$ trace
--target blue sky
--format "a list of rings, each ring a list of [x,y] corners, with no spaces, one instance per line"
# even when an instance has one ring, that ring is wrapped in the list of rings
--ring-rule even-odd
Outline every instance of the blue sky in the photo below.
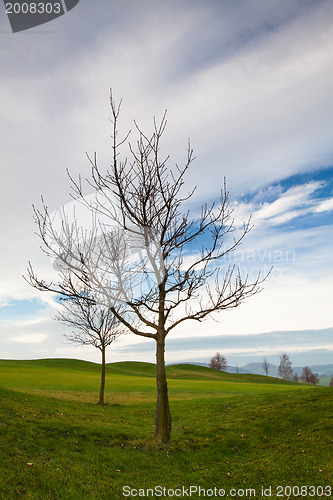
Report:
[[[189,172],[186,187],[198,186],[191,205],[194,213],[201,204],[215,199],[226,176],[237,227],[252,213],[254,228],[231,259],[250,275],[273,266],[272,274],[263,291],[240,307],[202,324],[185,324],[171,335],[168,362],[182,360],[179,351],[186,339],[192,360],[217,348],[235,360],[257,361],[266,352],[275,362],[280,351],[285,350],[307,364],[321,356],[324,363],[333,353],[333,340],[329,342],[332,325],[333,172],[333,3],[327,0],[238,0],[232,1],[146,0],[138,4],[135,0],[94,2],[82,0],[72,11],[48,24],[22,33],[12,34],[2,5],[0,28],[2,40],[0,93],[2,110],[0,124],[2,138],[0,244],[0,358],[76,357],[98,361],[99,353],[93,348],[76,348],[64,342],[64,328],[52,319],[54,308],[52,297],[40,294],[28,286],[21,277],[30,259],[42,277],[53,271],[49,260],[41,253],[32,218],[31,205],[43,195],[52,211],[70,201],[66,167],[75,175],[90,173],[84,152],[97,153],[102,168],[110,163],[110,111],[108,105],[109,87],[113,88],[115,96],[124,100],[121,128],[126,132],[135,117],[144,129],[151,130],[152,116],[161,117],[168,108],[168,123],[163,150],[171,154],[171,164],[185,161],[187,140],[190,136],[196,159]],[[145,350],[141,340],[128,334],[109,353],[109,361],[128,359],[154,361],[153,349]],[[317,343],[301,341],[301,332],[313,331]],[[258,334],[271,338],[271,349],[262,343]],[[271,332],[288,332],[279,343]],[[204,339],[216,337],[216,343]],[[258,350],[252,348],[257,338]]]

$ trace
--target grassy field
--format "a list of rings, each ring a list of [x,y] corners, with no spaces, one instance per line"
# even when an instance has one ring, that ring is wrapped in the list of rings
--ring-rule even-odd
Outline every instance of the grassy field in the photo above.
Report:
[[[315,498],[329,495],[329,488],[332,484],[333,406],[333,389],[289,383],[263,376],[220,373],[207,368],[190,365],[176,365],[167,367],[171,410],[173,420],[171,445],[156,446],[152,440],[155,399],[155,366],[147,363],[114,363],[107,366],[107,406],[97,406],[100,368],[97,364],[74,360],[39,360],[35,361],[0,361],[0,498],[62,499],[129,498],[204,498],[204,489],[207,496],[219,498],[218,489],[223,488],[230,498],[277,498],[277,492],[284,499],[300,497]],[[202,487],[201,495],[194,489]]]
[[[320,382],[319,381],[320,385],[329,386],[329,384],[332,378],[331,376],[323,376],[319,378]]]

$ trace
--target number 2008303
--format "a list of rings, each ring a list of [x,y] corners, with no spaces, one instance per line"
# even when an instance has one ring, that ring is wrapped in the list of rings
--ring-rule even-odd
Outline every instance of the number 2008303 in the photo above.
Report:
[[[48,2],[46,3],[42,2],[34,3],[29,3],[25,2],[21,3],[17,2],[12,3],[8,1],[5,5],[7,15],[8,14],[59,14],[62,12],[62,8],[61,3],[52,3]]]

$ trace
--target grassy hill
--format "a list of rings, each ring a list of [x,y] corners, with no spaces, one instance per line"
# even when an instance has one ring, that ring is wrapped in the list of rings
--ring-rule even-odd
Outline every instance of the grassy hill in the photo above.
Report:
[[[256,375],[227,374],[191,365],[175,365],[167,367],[172,417],[172,443],[167,446],[156,446],[152,440],[155,397],[155,366],[147,363],[114,363],[107,366],[107,393],[109,404],[103,407],[96,405],[99,380],[100,365],[81,361],[80,360],[0,361],[0,498],[63,499],[124,498],[122,489],[126,486],[138,490],[160,486],[175,490],[182,487],[224,488],[228,495],[231,489],[244,490],[235,498],[252,498],[246,489],[255,488],[257,497],[262,498],[261,487],[312,485],[325,488],[332,481],[331,468],[333,429],[333,389],[295,384]],[[200,498],[192,489],[192,498]]]
[[[90,362],[68,359],[46,359],[27,361],[0,361],[0,387],[61,398],[71,399],[92,402],[96,402],[100,378],[100,365]],[[244,374],[232,374],[221,372],[202,366],[180,364],[168,366],[166,370],[169,383],[170,396],[177,398],[208,397],[215,394],[229,396],[253,393],[266,393],[271,391],[273,385],[276,391],[285,391],[287,387],[291,390],[299,388],[299,384],[295,384],[278,379],[270,378],[258,375]],[[139,362],[119,362],[106,365],[106,401],[121,403],[130,399],[143,398],[147,401],[154,401],[156,396],[155,373],[156,369],[154,364]]]

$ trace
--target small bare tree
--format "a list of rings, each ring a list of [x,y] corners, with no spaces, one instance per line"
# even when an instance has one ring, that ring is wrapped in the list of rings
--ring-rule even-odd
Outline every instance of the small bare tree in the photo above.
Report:
[[[333,387],[333,375],[329,383],[329,387]]]
[[[318,384],[319,384],[320,380],[313,372],[310,376],[310,383],[315,385]]]
[[[209,365],[210,368],[215,369],[221,371],[226,371],[227,367],[227,359],[222,355],[218,352],[211,358]]]
[[[267,358],[264,357],[263,362],[263,369],[266,376],[268,376],[270,366],[268,361]]]
[[[309,383],[316,385],[318,382],[319,384],[319,379],[314,375],[312,371],[309,367],[305,366],[302,371],[300,378],[302,382]]]
[[[300,378],[302,382],[309,383],[310,381],[310,377],[312,373],[312,371],[309,367],[305,366],[302,371]]]
[[[280,363],[278,369],[278,373],[280,377],[286,380],[290,380],[292,376],[293,370],[292,372],[291,363],[289,357],[286,353],[282,353],[280,357]]]
[[[171,423],[165,366],[165,341],[168,334],[188,320],[202,321],[215,313],[237,307],[247,298],[259,292],[264,279],[260,274],[252,281],[234,265],[222,267],[225,257],[239,246],[251,227],[248,220],[236,234],[225,183],[218,203],[203,206],[200,214],[193,217],[188,209],[181,209],[195,191],[184,194],[184,178],[193,160],[193,153],[189,144],[184,168],[167,169],[168,157],[161,157],[160,144],[167,123],[165,114],[159,125],[154,121],[153,133],[146,136],[135,122],[138,138],[136,144],[129,143],[129,159],[120,160],[120,149],[128,138],[118,140],[118,121],[120,110],[111,95],[110,101],[113,121],[113,158],[111,169],[103,173],[97,164],[96,154],[91,160],[91,176],[87,183],[94,191],[94,200],[86,196],[80,178],[76,181],[70,176],[73,195],[92,215],[93,224],[90,233],[82,228],[76,219],[72,221],[64,216],[60,225],[56,226],[53,218],[44,202],[41,209],[35,209],[35,219],[44,250],[51,257],[56,259],[87,287],[94,299],[108,306],[119,321],[136,335],[156,341],[156,367],[157,399],[154,425],[156,442],[169,442],[171,432]],[[30,264],[27,281],[38,289],[69,295],[66,280],[53,283],[38,278]],[[124,312],[118,312],[116,306],[120,302],[125,305]]]
[[[96,304],[94,300],[90,298],[88,293],[77,293],[70,297],[61,297],[60,302],[62,306],[55,316],[55,319],[72,328],[72,332],[64,335],[68,341],[80,345],[91,345],[101,351],[101,379],[98,404],[105,405],[105,399],[106,359],[106,349],[126,330],[115,316],[111,309],[100,304]]]

